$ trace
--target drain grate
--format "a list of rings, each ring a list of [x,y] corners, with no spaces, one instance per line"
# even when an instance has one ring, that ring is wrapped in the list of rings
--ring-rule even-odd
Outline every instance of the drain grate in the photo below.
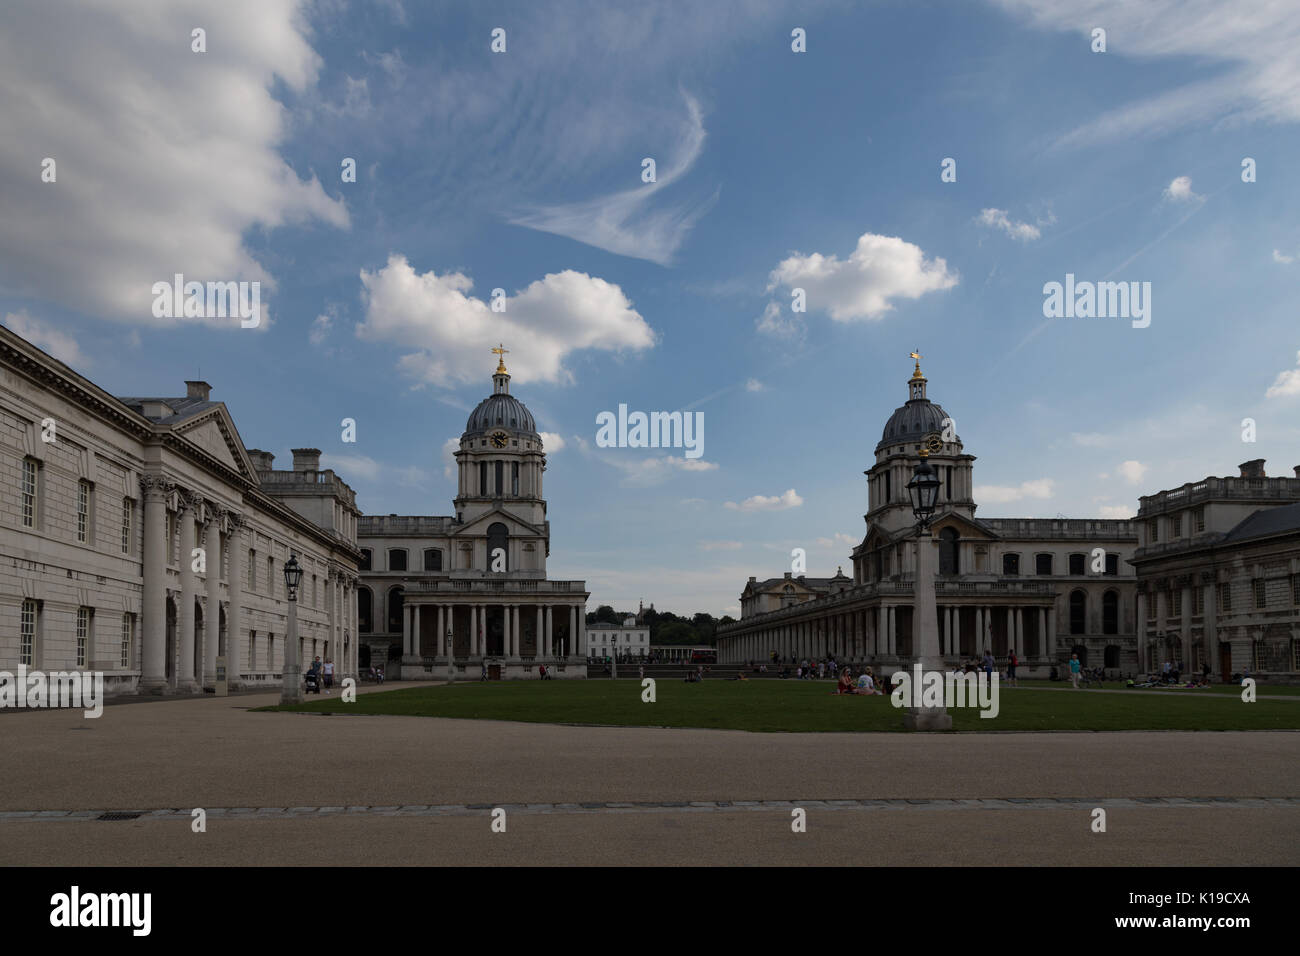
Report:
[[[109,821],[132,820],[139,818],[142,814],[130,812],[106,812],[95,818],[100,821]]]

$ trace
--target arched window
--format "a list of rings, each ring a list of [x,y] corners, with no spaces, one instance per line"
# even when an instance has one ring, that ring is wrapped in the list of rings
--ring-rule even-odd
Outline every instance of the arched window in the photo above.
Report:
[[[423,567],[423,571],[442,571],[442,552],[438,549],[431,548],[424,550]]]
[[[1070,634],[1084,634],[1086,618],[1086,595],[1083,590],[1077,589],[1071,592],[1069,600],[1070,616]]]
[[[403,622],[403,611],[404,603],[402,587],[393,587],[388,591],[387,610],[387,631],[395,633],[400,633],[404,631]]]
[[[488,496],[488,492],[487,483],[488,479],[487,462],[481,461],[479,464],[479,494],[484,497]]]
[[[959,549],[958,545],[959,537],[957,530],[951,527],[946,527],[940,532],[939,553],[939,574],[944,575],[956,575],[960,573],[959,566]]]
[[[504,523],[496,522],[487,528],[488,569],[502,571],[509,570],[508,559],[509,550],[508,545],[509,530]]]
[[[371,589],[361,586],[358,590],[358,617],[360,633],[373,633],[373,599]]]
[[[1103,633],[1110,635],[1119,633],[1119,596],[1117,591],[1107,590],[1103,596]]]

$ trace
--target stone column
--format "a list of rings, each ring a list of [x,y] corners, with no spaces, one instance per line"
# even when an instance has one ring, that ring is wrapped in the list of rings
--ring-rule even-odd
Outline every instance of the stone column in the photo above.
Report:
[[[1147,668],[1146,661],[1147,646],[1146,627],[1146,594],[1140,590],[1136,593],[1136,617],[1134,631],[1136,637],[1138,668],[1139,672],[1145,672]]]
[[[953,608],[953,639],[950,645],[950,653],[955,656],[960,655],[961,617],[960,613],[962,608],[959,604]]]
[[[571,655],[574,642],[574,637],[576,630],[576,620],[577,612],[576,605],[569,605],[569,617],[567,637],[566,658]]]
[[[179,629],[177,637],[180,659],[177,674],[177,686],[179,691],[192,694],[197,688],[195,680],[196,606],[196,582],[193,551],[197,549],[195,513],[202,507],[202,498],[184,492],[180,497],[180,508],[178,518],[180,526],[180,548],[179,565],[181,584],[180,612],[178,616]]]
[[[543,607],[540,603],[536,608],[535,654],[537,659],[543,657],[544,625],[544,614]]]
[[[1214,575],[1210,573],[1203,576],[1203,585],[1205,589],[1204,600],[1203,631],[1206,649],[1212,674],[1219,673],[1220,669],[1220,653],[1217,629],[1217,589]],[[1222,674],[1223,679],[1229,678],[1230,674]]]
[[[413,630],[413,655],[418,658],[423,657],[421,621],[421,605],[417,604],[414,607]]]
[[[220,629],[220,578],[222,559],[220,524],[220,512],[209,506],[204,525],[204,547],[207,564],[205,581],[207,595],[204,619],[204,636],[203,683],[205,687],[215,687],[216,662]]]
[[[1185,579],[1181,591],[1181,640],[1183,663],[1183,674],[1191,674],[1195,666],[1192,652],[1191,623],[1193,603],[1191,583],[1192,578],[1189,574]]]
[[[585,603],[578,608],[578,646],[577,648],[578,656],[585,659],[588,653],[585,614]]]
[[[1055,661],[1057,652],[1056,647],[1056,612],[1054,604],[1047,609],[1046,647],[1048,655],[1051,660]]]
[[[548,604],[545,610],[545,656],[549,658],[553,655],[553,610],[552,606]]]
[[[1047,644],[1047,609],[1044,607],[1038,607],[1038,634],[1039,638],[1037,651],[1040,656],[1046,654]]]
[[[228,565],[228,590],[226,660],[228,685],[231,689],[238,686],[241,674],[240,663],[240,646],[242,639],[242,591],[245,578],[245,551],[242,532],[244,520],[241,515],[231,514],[228,519],[228,546],[230,555]]]
[[[1018,653],[1023,647],[1023,609],[1019,607],[1014,608],[1015,640],[1013,647]]]
[[[977,656],[982,655],[982,650],[981,643],[983,639],[984,629],[984,608],[978,605],[975,609],[974,643],[973,653]]]
[[[146,474],[141,477],[144,516],[142,638],[140,691],[150,693],[163,693],[167,690],[166,669],[166,561],[167,557],[166,500],[174,486],[160,475]]]

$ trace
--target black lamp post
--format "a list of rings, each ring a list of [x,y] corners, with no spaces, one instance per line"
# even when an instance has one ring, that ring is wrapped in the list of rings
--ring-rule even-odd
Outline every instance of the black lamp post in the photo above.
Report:
[[[301,667],[299,659],[296,612],[298,588],[304,572],[293,554],[286,563],[283,571],[288,602],[287,624],[282,681],[282,703],[300,703],[302,699],[302,690],[300,685]]]
[[[911,499],[913,512],[919,523],[921,529],[927,529],[935,510],[941,482],[934,467],[928,461],[928,451],[924,447],[920,451],[921,459],[914,469],[913,477],[906,486]]]
[[[944,666],[939,643],[935,587],[933,538],[930,533],[930,523],[936,508],[940,481],[935,469],[928,461],[928,451],[923,447],[919,451],[920,459],[907,486],[918,526],[914,588],[912,655],[923,672],[943,672]],[[943,706],[931,707],[920,706],[920,681],[914,681],[913,702],[905,717],[905,727],[914,730],[949,730],[952,726],[951,717]]]

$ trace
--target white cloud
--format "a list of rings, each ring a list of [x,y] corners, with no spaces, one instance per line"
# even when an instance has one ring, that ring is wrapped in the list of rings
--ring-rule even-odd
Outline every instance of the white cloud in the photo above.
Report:
[[[1059,142],[1093,148],[1099,143],[1158,136],[1188,125],[1209,127],[1217,121],[1283,123],[1300,121],[1300,62],[1293,53],[1300,45],[1300,6],[1290,2],[1234,4],[1231,17],[1224,14],[1228,8],[1214,0],[1084,0],[996,0],[1003,8],[1026,17],[1036,26],[1077,33],[1081,51],[1087,50],[1092,28],[1104,25],[1108,34],[1108,51],[1098,57],[1173,57],[1200,64],[1193,81],[1116,108],[1070,131]]]
[[[1024,222],[1011,220],[1006,211],[993,208],[984,208],[977,220],[983,225],[1000,229],[1013,239],[1020,241],[1028,241],[1035,240],[1041,237],[1041,232],[1037,226]]]
[[[1084,447],[1104,447],[1114,442],[1114,435],[1093,432],[1095,433],[1072,433],[1070,437],[1074,444]]]
[[[445,440],[441,448],[441,458],[443,465],[443,472],[446,479],[454,482],[458,480],[457,471],[457,464],[454,453],[460,449],[460,438],[454,437]]]
[[[700,541],[697,546],[702,550],[708,551],[721,550],[737,550],[743,548],[743,543],[736,541]]]
[[[801,506],[805,501],[792,488],[778,496],[771,496],[755,495],[738,504],[730,501],[724,503],[725,508],[742,512],[777,511]]]
[[[1173,179],[1164,190],[1163,195],[1168,200],[1178,202],[1198,201],[1205,198],[1191,190],[1191,178],[1183,175]]]
[[[48,353],[56,359],[73,368],[83,368],[91,364],[89,359],[83,354],[74,338],[29,315],[25,310],[6,315],[3,324],[14,332]]]
[[[838,546],[855,546],[859,543],[860,539],[854,537],[843,533],[835,533],[832,538],[820,537],[816,539],[816,543],[820,546],[826,548]]]
[[[561,434],[551,432],[542,431],[538,433],[542,439],[543,447],[549,456],[564,449],[566,444],[565,440]]]
[[[322,453],[321,462],[323,468],[333,469],[345,481],[353,485],[360,481],[375,483],[390,480],[400,485],[411,487],[420,487],[425,484],[426,474],[422,469],[413,466],[395,467],[383,464],[368,456]]]
[[[765,391],[766,387],[762,382],[754,378],[749,378],[745,384],[746,391],[753,392]]]
[[[1300,395],[1300,351],[1297,351],[1297,368],[1282,371],[1277,376],[1274,382],[1267,391],[1266,397],[1270,398]]]
[[[1281,253],[1279,249],[1274,249],[1272,253],[1273,261],[1282,264],[1290,264],[1294,262],[1296,257]]]
[[[1106,518],[1129,519],[1135,516],[1136,512],[1129,506],[1122,505],[1114,506],[1108,506],[1104,505],[1099,508],[1099,517]]]
[[[1136,484],[1140,483],[1150,467],[1136,460],[1127,460],[1120,463],[1117,469],[1118,474],[1131,484]]]
[[[711,206],[717,195],[698,203],[681,201],[663,208],[649,209],[659,192],[673,184],[688,172],[702,153],[706,136],[699,102],[684,92],[688,116],[667,156],[653,156],[656,166],[654,183],[643,182],[623,191],[573,203],[540,207],[512,218],[513,224],[574,239],[610,252],[667,265],[695,223]],[[639,163],[628,171],[639,178],[642,167]]]
[[[1054,493],[1054,481],[1050,479],[1036,479],[1024,481],[1018,486],[991,486],[975,485],[974,495],[976,502],[992,504],[1002,504],[1024,499],[1050,499]]]
[[[805,323],[800,315],[791,312],[790,318],[783,318],[780,304],[770,300],[766,305],[762,314],[754,323],[759,332],[780,339],[788,340],[801,339],[805,331]]]
[[[318,315],[314,321],[309,332],[309,341],[314,346],[321,346],[332,331],[336,310],[332,305],[324,312]]]
[[[808,255],[796,253],[784,260],[770,273],[768,292],[779,286],[806,289],[808,307],[827,311],[833,320],[878,319],[895,308],[891,300],[897,298],[916,299],[928,292],[947,289],[959,284],[957,274],[949,273],[945,259],[937,257],[928,260],[919,247],[900,238],[866,233],[859,237],[856,247],[847,260],[815,253]]]
[[[244,246],[245,234],[295,222],[321,221],[345,229],[349,221],[344,203],[328,196],[317,179],[302,180],[276,151],[288,132],[289,113],[269,92],[278,83],[297,95],[313,87],[321,61],[308,43],[302,5],[294,0],[231,0],[218,4],[80,0],[60,4],[58,16],[43,0],[13,0],[5,5],[5,28],[0,33],[0,88],[23,93],[6,97],[0,150],[0,222],[0,287],[17,294],[57,302],[98,318],[167,326],[179,320],[154,318],[151,286],[181,272],[190,282],[260,280],[264,326],[269,318],[268,295],[275,281]],[[189,32],[200,22],[207,31],[208,53],[191,53]],[[44,156],[57,161],[56,183],[37,180]],[[187,319],[235,329],[239,321]]]
[[[374,273],[361,271],[366,314],[356,333],[361,338],[419,349],[400,358],[398,368],[422,382],[442,386],[482,382],[491,370],[489,349],[503,341],[511,351],[506,361],[515,382],[572,382],[572,375],[563,364],[569,353],[586,348],[610,351],[652,348],[655,335],[618,286],[596,277],[570,270],[546,275],[505,300],[506,312],[492,312],[487,302],[468,295],[474,281],[462,274],[417,273],[403,256],[391,255],[386,266]]]
[[[671,477],[677,472],[705,472],[718,470],[718,464],[701,459],[688,459],[683,457],[665,456],[644,458],[631,456],[627,449],[597,449],[583,437],[575,435],[573,441],[583,455],[623,472],[623,486],[641,487],[659,484]],[[686,499],[683,504],[697,503],[701,499]]]

